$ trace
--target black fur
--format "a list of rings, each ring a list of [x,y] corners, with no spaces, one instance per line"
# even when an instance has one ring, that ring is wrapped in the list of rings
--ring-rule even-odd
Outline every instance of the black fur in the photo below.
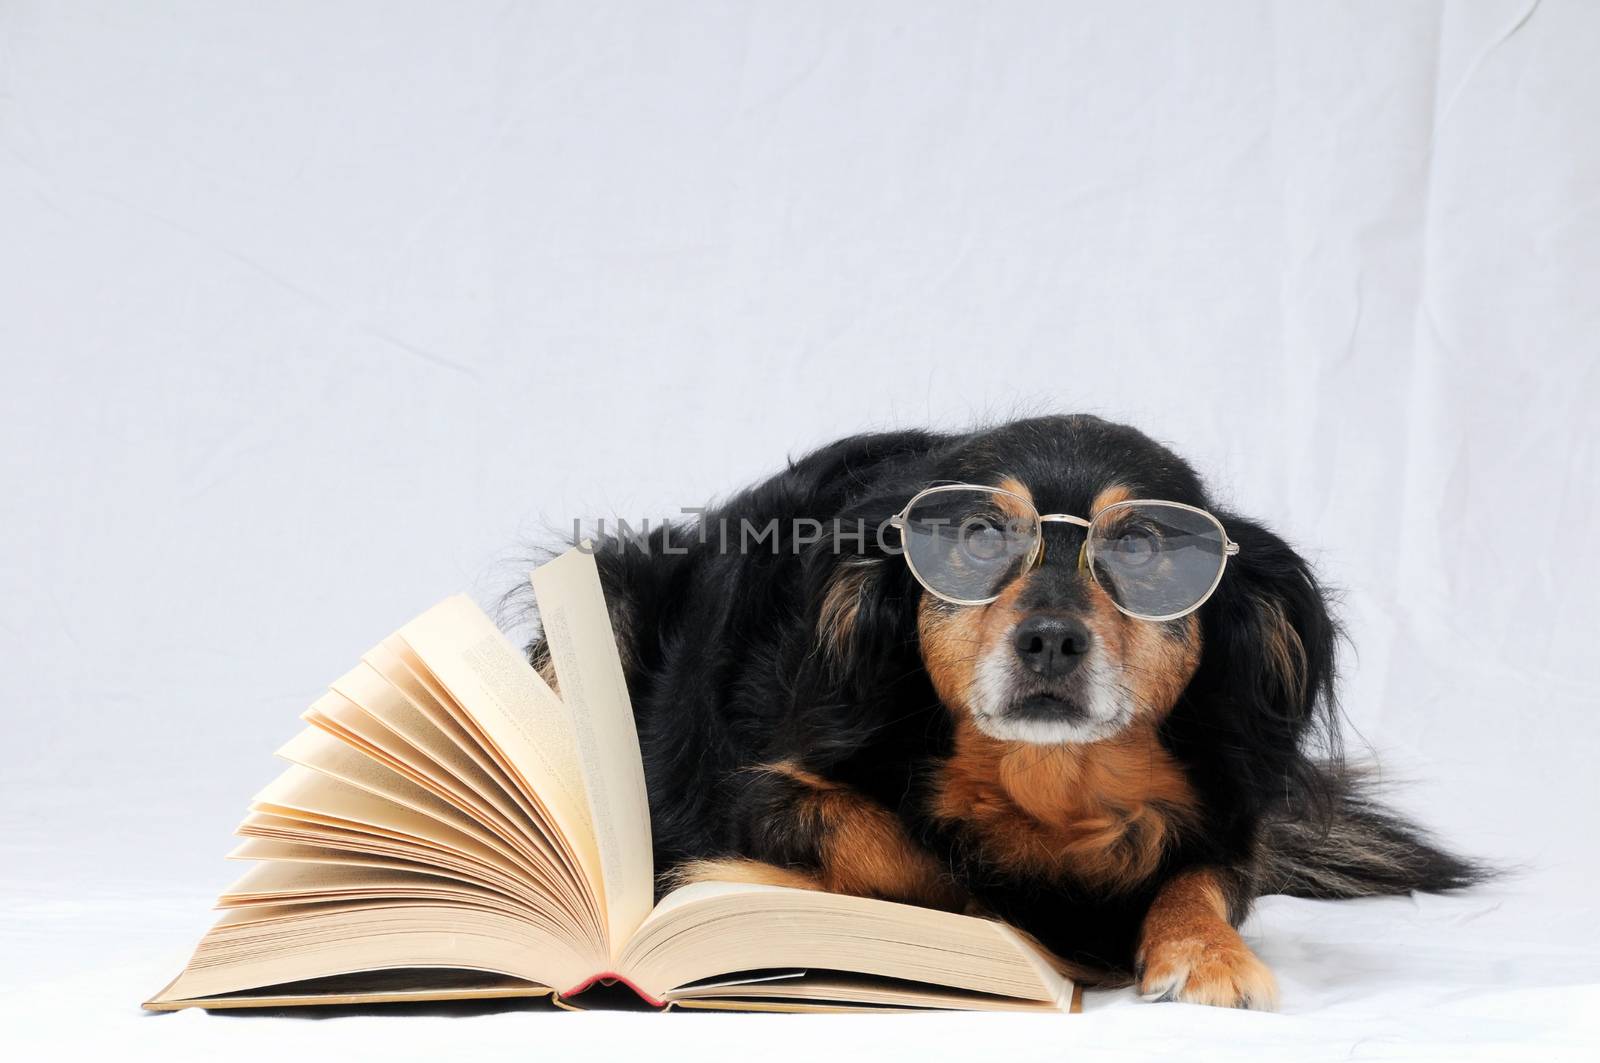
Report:
[[[597,558],[620,638],[644,753],[659,872],[697,858],[738,855],[803,869],[814,860],[818,840],[786,814],[796,795],[751,766],[788,759],[893,811],[905,828],[978,903],[1028,931],[1065,957],[1124,975],[1132,969],[1139,923],[1161,883],[1187,867],[1215,867],[1226,883],[1235,921],[1264,890],[1321,897],[1458,888],[1478,880],[1480,869],[1441,850],[1415,828],[1372,804],[1340,756],[1334,687],[1337,630],[1310,567],[1279,537],[1255,522],[1215,508],[1189,465],[1134,429],[1082,416],[1033,419],[960,435],[910,431],[858,436],[824,447],[706,513],[700,523],[656,530],[646,547],[614,538],[602,540]],[[933,822],[927,810],[931,772],[951,751],[953,716],[936,695],[920,654],[916,616],[923,592],[901,558],[889,555],[870,533],[921,488],[943,480],[995,484],[1006,475],[1027,484],[1040,510],[1083,514],[1103,486],[1128,483],[1142,496],[1185,502],[1214,511],[1242,549],[1199,616],[1203,647],[1198,667],[1159,735],[1199,795],[1203,824],[1169,844],[1150,879],[1118,890],[1088,888],[1067,878],[1045,881],[989,861],[957,827]],[[842,646],[818,638],[823,600],[842,566],[858,566],[857,610]],[[796,518],[869,527],[868,541],[797,546],[790,531]],[[762,529],[775,519],[778,537],[742,554],[737,548],[741,521]],[[1046,532],[1047,556],[1075,557],[1074,529],[1052,524]]]

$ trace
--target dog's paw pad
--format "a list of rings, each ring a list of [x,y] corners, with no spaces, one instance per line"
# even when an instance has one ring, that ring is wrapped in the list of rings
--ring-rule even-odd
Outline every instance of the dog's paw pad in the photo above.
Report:
[[[1211,935],[1159,942],[1147,947],[1138,986],[1141,997],[1153,1001],[1176,1001],[1226,1007],[1272,1010],[1277,1007],[1277,985],[1272,973],[1231,930],[1229,935]]]

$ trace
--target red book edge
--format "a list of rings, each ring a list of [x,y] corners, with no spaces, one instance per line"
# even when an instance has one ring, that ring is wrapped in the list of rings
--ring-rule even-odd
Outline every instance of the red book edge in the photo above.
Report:
[[[568,999],[582,993],[597,983],[612,984],[621,983],[637,995],[642,1000],[653,1007],[666,1008],[668,1004],[651,996],[629,979],[614,972],[602,972],[588,978],[571,988],[557,995],[563,999]]]

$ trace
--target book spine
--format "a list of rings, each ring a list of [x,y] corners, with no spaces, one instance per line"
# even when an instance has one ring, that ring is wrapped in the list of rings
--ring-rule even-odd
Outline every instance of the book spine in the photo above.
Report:
[[[658,1008],[667,1008],[667,1003],[653,997],[628,978],[614,972],[601,972],[558,994],[559,999],[565,1001],[580,994],[598,983],[609,985],[620,983],[629,989],[648,1005]]]

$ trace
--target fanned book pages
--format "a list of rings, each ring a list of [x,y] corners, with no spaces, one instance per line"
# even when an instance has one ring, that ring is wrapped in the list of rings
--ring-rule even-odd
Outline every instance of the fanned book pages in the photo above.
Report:
[[[1020,935],[999,922],[883,901],[772,886],[703,882],[677,889],[654,905],[649,810],[634,721],[594,559],[576,549],[537,569],[532,579],[561,694],[555,694],[484,613],[463,596],[446,600],[377,645],[303,714],[310,726],[278,751],[290,766],[253,799],[232,856],[254,864],[218,902],[223,913],[179,976],[144,1006],[152,1009],[223,1008],[550,996],[560,1004],[598,981],[624,983],[655,1006],[756,1010],[1007,1009],[1071,1011],[1076,988]]]

